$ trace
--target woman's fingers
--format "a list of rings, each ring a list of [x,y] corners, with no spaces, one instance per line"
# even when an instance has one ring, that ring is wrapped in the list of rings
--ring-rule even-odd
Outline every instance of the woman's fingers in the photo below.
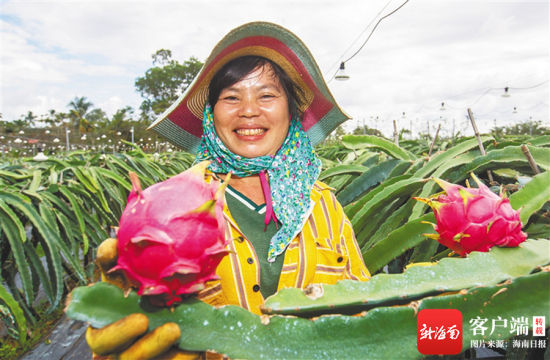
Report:
[[[116,265],[118,253],[117,248],[117,242],[118,242],[116,238],[108,238],[102,242],[99,246],[97,250],[96,257],[96,263],[100,269],[102,273],[107,273],[112,267]]]
[[[180,327],[175,323],[166,323],[158,327],[137,341],[130,347],[120,354],[119,360],[148,360],[166,352],[179,340],[180,334]]]
[[[127,316],[103,328],[95,329],[89,326],[86,333],[86,340],[92,352],[100,355],[104,355],[120,351],[133,342],[138,337],[145,333],[148,328],[148,319],[144,314],[136,313]]]

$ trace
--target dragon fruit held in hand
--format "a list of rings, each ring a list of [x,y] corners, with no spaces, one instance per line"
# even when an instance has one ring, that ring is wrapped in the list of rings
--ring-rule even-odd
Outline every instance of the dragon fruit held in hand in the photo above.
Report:
[[[437,224],[433,227],[438,234],[424,234],[436,240],[462,256],[474,251],[486,252],[494,245],[510,247],[516,246],[526,239],[526,234],[520,230],[522,226],[519,215],[519,211],[514,210],[511,206],[508,198],[502,197],[495,194],[472,174],[473,179],[477,182],[478,188],[467,188],[438,179],[433,179],[444,189],[446,194],[440,194],[426,199],[420,198],[414,198],[426,203],[433,209]]]
[[[205,161],[178,175],[142,190],[136,174],[131,172],[132,189],[125,209],[122,215],[117,235],[118,239],[118,264],[111,271],[122,269],[130,280],[140,285],[138,295],[156,295],[155,304],[170,305],[181,300],[181,295],[195,293],[203,289],[205,282],[217,278],[215,272],[219,263],[228,252],[225,248],[225,222],[223,218],[223,195],[227,182],[222,185],[214,181],[210,184],[204,183],[204,174],[209,162]]]

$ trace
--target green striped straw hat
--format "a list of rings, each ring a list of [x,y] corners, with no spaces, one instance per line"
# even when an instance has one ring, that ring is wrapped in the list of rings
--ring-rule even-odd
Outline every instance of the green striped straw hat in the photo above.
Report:
[[[202,134],[202,121],[204,105],[207,101],[209,83],[216,72],[226,63],[236,58],[248,55],[262,56],[278,64],[304,92],[306,100],[301,108],[302,116],[302,125],[313,145],[320,143],[340,124],[350,118],[338,105],[331,94],[311,53],[302,41],[293,33],[279,25],[267,22],[251,22],[236,28],[229,32],[214,48],[193,82],[171,107],[169,108],[156,120],[149,127],[174,144],[192,153],[196,153]]]

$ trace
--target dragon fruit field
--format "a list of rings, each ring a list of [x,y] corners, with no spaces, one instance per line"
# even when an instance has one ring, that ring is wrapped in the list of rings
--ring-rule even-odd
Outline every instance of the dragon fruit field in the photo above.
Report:
[[[0,164],[0,294],[1,344],[17,344],[22,350],[33,345],[44,319],[64,311],[71,318],[88,322],[95,327],[107,325],[137,311],[148,314],[150,329],[174,320],[183,330],[177,346],[183,349],[198,351],[210,350],[234,358],[260,359],[279,358],[333,359],[340,358],[393,358],[396,350],[404,358],[423,358],[417,347],[417,314],[424,309],[458,309],[463,317],[462,350],[455,358],[474,358],[473,341],[507,341],[508,350],[496,349],[510,358],[528,358],[534,351],[522,348],[512,349],[512,341],[531,340],[529,336],[503,328],[481,336],[469,328],[472,319],[517,319],[541,316],[550,321],[550,135],[482,136],[448,139],[432,144],[425,139],[393,141],[371,135],[346,135],[315,148],[324,166],[319,180],[331,186],[352,225],[365,262],[372,276],[366,283],[346,279],[334,285],[316,284],[307,287],[283,289],[267,299],[261,310],[265,313],[260,317],[236,306],[213,307],[191,297],[174,307],[152,312],[142,306],[137,293],[124,294],[119,288],[100,281],[95,263],[96,249],[103,240],[113,236],[133,185],[128,173],[136,173],[143,189],[178,174],[192,166],[195,156],[184,152],[148,153],[134,145],[128,152],[105,154],[77,150],[38,161],[28,158],[1,158]],[[534,325],[527,323],[529,335]],[[67,295],[72,299],[65,309]],[[468,228],[466,221],[476,223]]]

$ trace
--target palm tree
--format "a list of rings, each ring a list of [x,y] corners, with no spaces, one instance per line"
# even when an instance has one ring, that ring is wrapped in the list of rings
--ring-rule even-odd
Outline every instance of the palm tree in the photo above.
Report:
[[[67,105],[70,109],[69,114],[69,118],[71,121],[73,129],[81,132],[89,126],[89,121],[85,118],[88,114],[90,109],[93,105],[92,103],[88,101],[86,97],[76,97]]]
[[[47,114],[43,115],[41,121],[45,123],[48,127],[52,128],[56,126],[57,126],[57,122],[59,118],[59,114],[53,109],[50,109]]]
[[[112,133],[119,131],[123,133],[128,133],[131,127],[131,123],[132,119],[131,116],[133,113],[133,109],[129,106],[120,109],[113,115],[109,125],[109,129]]]
[[[28,124],[26,120],[22,118],[23,119],[19,119],[12,121],[14,132],[17,131],[17,132],[25,128]]]
[[[98,128],[105,128],[108,124],[108,120],[107,116],[105,112],[99,108],[95,108],[88,113],[86,117],[86,122],[81,123],[80,130],[81,133],[89,133],[93,131]]]
[[[37,117],[32,111],[28,111],[27,115],[25,115],[22,119],[26,126],[31,127],[35,125],[35,121],[37,120]]]

